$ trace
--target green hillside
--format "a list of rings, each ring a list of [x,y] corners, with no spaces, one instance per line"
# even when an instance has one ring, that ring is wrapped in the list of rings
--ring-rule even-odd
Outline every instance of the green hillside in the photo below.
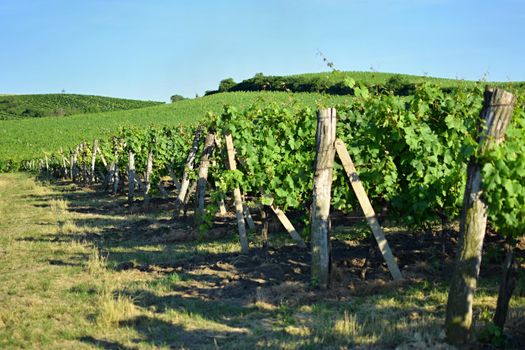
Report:
[[[255,85],[260,84],[267,90],[288,90],[286,91],[264,91],[215,93],[199,98],[178,101],[172,104],[116,99],[91,96],[65,95],[12,95],[0,96],[0,106],[7,105],[1,100],[24,102],[28,106],[30,102],[46,111],[56,110],[61,100],[62,106],[66,105],[64,101],[86,101],[82,111],[96,110],[101,112],[71,115],[66,118],[55,116],[36,118],[10,118],[15,120],[0,120],[0,171],[16,169],[21,161],[42,156],[44,152],[53,152],[64,146],[72,146],[84,140],[88,141],[115,133],[122,126],[137,126],[191,124],[205,118],[208,112],[219,113],[226,104],[242,108],[259,102],[262,106],[272,102],[283,103],[295,102],[315,108],[317,104],[334,105],[348,98],[354,91],[349,91],[346,83],[349,78],[369,87],[372,93],[410,93],[416,84],[426,81],[439,86],[446,90],[461,86],[474,87],[476,82],[372,72],[336,72],[294,75],[285,77],[267,77],[259,75],[236,85],[230,86],[229,90],[234,90],[249,80],[255,84],[252,90],[257,90]],[[491,83],[512,90],[525,91],[525,82]],[[293,92],[310,89],[322,92]],[[139,109],[113,111],[116,109],[133,108],[144,107]],[[349,94],[344,95],[341,88]]]
[[[480,82],[463,80],[438,78],[423,76],[390,73],[372,72],[335,71],[322,73],[312,73],[284,76],[266,76],[261,73],[237,83],[230,79],[224,79],[219,85],[218,90],[207,91],[207,95],[219,92],[238,91],[279,91],[302,92],[317,92],[341,95],[352,94],[353,90],[347,86],[346,80],[351,79],[364,85],[373,91],[393,93],[399,95],[409,95],[414,89],[416,84],[427,82],[437,85],[446,90],[450,90],[459,87],[473,87]],[[488,84],[507,88],[513,90],[525,90],[525,82],[481,82],[482,84]]]
[[[316,108],[317,103],[334,104],[349,97],[314,94],[292,94],[281,92],[236,92],[234,93],[219,94],[188,100],[184,100],[174,103],[138,109],[134,110],[73,115],[66,118],[56,117],[49,117],[14,120],[0,120],[0,163],[12,160],[18,163],[22,160],[42,156],[44,152],[51,152],[56,151],[62,146],[72,146],[81,141],[109,135],[115,132],[119,127],[132,125],[146,127],[152,125],[171,125],[195,123],[206,117],[207,112],[220,112],[226,103],[241,108],[256,103],[263,105],[273,102],[296,102]]]
[[[54,116],[66,116],[75,114],[105,112],[110,111],[136,109],[160,104],[163,102],[145,101],[98,96],[70,94],[31,94],[29,95],[0,95],[0,119],[15,119]]]

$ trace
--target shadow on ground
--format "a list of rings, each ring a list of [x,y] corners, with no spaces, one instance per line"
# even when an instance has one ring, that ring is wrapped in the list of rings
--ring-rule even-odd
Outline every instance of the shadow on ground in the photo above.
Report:
[[[328,344],[352,346],[351,339],[335,333],[295,334],[285,331],[287,326],[310,325],[311,321],[295,319],[286,305],[334,304],[331,308],[338,310],[337,303],[376,293],[400,293],[425,279],[440,284],[449,270],[457,232],[450,232],[444,239],[432,233],[415,236],[402,232],[388,235],[389,242],[406,277],[403,283],[393,283],[380,255],[368,239],[354,240],[332,239],[332,288],[320,293],[309,288],[310,270],[310,251],[293,245],[283,245],[272,248],[250,248],[250,255],[201,249],[209,242],[221,242],[224,246],[236,244],[236,225],[232,217],[217,219],[206,238],[198,234],[187,219],[175,223],[164,214],[172,211],[173,201],[169,199],[153,199],[148,211],[144,211],[138,202],[129,206],[124,198],[111,196],[93,189],[81,190],[66,183],[56,185],[61,195],[31,196],[36,206],[47,207],[51,200],[61,199],[68,202],[67,211],[83,215],[73,221],[79,232],[62,232],[46,235],[38,239],[48,242],[67,242],[81,241],[93,243],[107,260],[108,266],[116,271],[136,270],[154,276],[147,286],[131,286],[118,290],[115,294],[127,296],[136,306],[149,311],[148,315],[139,315],[120,322],[118,326],[135,329],[140,337],[131,340],[133,344],[146,343],[157,347],[182,348],[243,348],[257,346],[281,346],[288,343],[313,348]],[[81,341],[103,349],[135,349],[118,342],[86,336]],[[369,306],[369,313],[404,315],[408,312],[425,313],[422,302],[421,309],[413,310]],[[81,265],[86,256],[74,256],[66,260],[49,260],[50,265]],[[402,339],[385,337],[376,340],[381,344],[393,346]],[[404,333],[421,331],[421,325],[415,325],[412,331],[409,324]],[[355,321],[363,328],[368,320],[363,318]],[[491,265],[487,265],[481,273],[490,274]],[[26,237],[22,240],[35,241],[33,237]],[[259,304],[273,306],[263,309]],[[338,217],[339,223],[344,222],[344,217]],[[499,239],[489,235],[489,240]],[[189,323],[189,318],[199,320]],[[251,241],[256,239],[252,232]]]

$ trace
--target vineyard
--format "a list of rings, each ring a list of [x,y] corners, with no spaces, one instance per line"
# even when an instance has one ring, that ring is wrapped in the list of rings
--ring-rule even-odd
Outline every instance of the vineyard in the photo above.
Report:
[[[317,101],[335,104],[343,101],[347,97],[316,94],[292,94],[281,92],[253,92],[249,93],[237,92],[236,93],[218,94],[190,100],[184,100],[174,103],[142,108],[133,110],[73,115],[66,118],[60,117],[29,118],[18,120],[0,120],[0,171],[13,171],[19,169],[21,161],[40,157],[44,152],[51,153],[56,151],[63,147],[73,147],[84,139],[105,138],[110,137],[121,127],[130,127],[135,126],[145,128],[151,125],[164,125],[173,127],[179,125],[194,124],[205,118],[207,112],[220,113],[224,104],[229,104],[242,109],[256,103],[263,105],[273,101],[279,103],[297,103],[316,108]]]
[[[385,237],[377,224],[376,211],[382,220],[389,220],[418,232],[429,232],[436,223],[442,226],[440,243],[445,253],[452,225],[459,217],[462,207],[468,208],[463,199],[467,182],[472,190],[472,164],[482,164],[478,171],[483,180],[482,202],[487,204],[492,229],[507,240],[507,259],[513,260],[513,248],[525,230],[525,158],[525,114],[519,100],[516,105],[505,141],[499,145],[478,147],[483,128],[479,116],[484,104],[482,90],[459,89],[446,93],[441,88],[427,84],[419,85],[413,95],[371,94],[365,86],[350,82],[355,95],[330,111],[332,132],[322,126],[323,114],[301,104],[255,104],[243,109],[226,106],[221,113],[211,113],[198,124],[190,126],[137,128],[127,126],[108,139],[84,142],[71,149],[65,148],[41,159],[23,162],[23,168],[86,185],[97,183],[114,195],[125,194],[129,210],[150,210],[153,197],[171,198],[173,205],[169,227],[187,231],[176,238],[211,237],[218,217],[227,217],[226,203],[232,201],[235,209],[241,252],[249,255],[254,244],[248,237],[258,230],[253,219],[254,215],[262,220],[261,243],[264,248],[269,246],[268,218],[274,214],[301,250],[309,243],[312,251],[310,287],[325,289],[330,286],[330,242],[326,240],[331,229],[329,214],[331,208],[341,215],[365,215],[379,244],[389,271],[397,282],[403,278]],[[340,160],[332,164],[335,151],[322,151],[323,137],[331,138],[326,145],[335,145]],[[508,124],[497,121],[494,127],[504,128],[493,136],[499,141]],[[457,328],[447,328],[448,335],[453,337]],[[480,245],[478,253],[467,251],[473,258],[482,253]],[[325,159],[331,153],[332,161]]]
[[[161,104],[161,102],[132,100],[98,96],[81,95],[71,94],[36,94],[32,95],[8,95],[0,96],[0,120],[12,119],[37,118],[52,116],[66,116],[74,114],[91,113],[133,109],[147,107]]]
[[[457,217],[461,208],[467,162],[475,153],[476,122],[482,105],[481,91],[459,91],[453,94],[446,94],[431,85],[424,85],[410,98],[394,96],[371,96],[364,87],[356,97],[336,106],[338,113],[338,136],[347,146],[359,170],[359,175],[372,202],[385,204],[390,216],[399,218],[406,224],[420,227],[437,220],[451,220]],[[153,158],[148,181],[155,184],[153,192],[158,191],[159,181],[173,174],[172,181],[180,179],[185,169],[187,153],[198,129],[201,140],[206,133],[232,133],[239,164],[236,171],[226,170],[224,143],[215,150],[211,161],[209,181],[213,186],[212,196],[224,196],[236,186],[252,197],[263,198],[265,194],[271,195],[277,205],[285,210],[298,210],[311,202],[312,166],[314,159],[316,117],[312,108],[293,103],[287,106],[275,103],[269,105],[257,104],[242,110],[229,106],[221,113],[211,114],[199,124],[190,126],[137,128],[125,127],[106,140],[99,140],[98,151],[101,157],[93,155],[93,146],[85,143],[76,148],[62,148],[61,153],[50,154],[46,160],[24,162],[27,170],[44,165],[54,175],[71,176],[92,168],[98,181],[106,179],[108,169],[119,174],[120,184],[124,184],[128,173],[130,153],[134,155],[138,183],[144,183],[147,170],[148,157]],[[494,198],[487,197],[490,203],[501,206],[510,201],[507,210],[494,210],[505,213],[505,217],[493,217],[493,221],[501,231],[519,232],[524,228],[519,221],[523,201],[521,179],[525,171],[521,146],[523,139],[524,115],[519,103],[505,145],[489,153],[484,171]],[[351,211],[357,208],[357,203],[344,176],[342,166],[336,163],[332,199],[332,204],[336,210]],[[197,139],[196,154],[202,154],[203,143]],[[186,176],[196,180],[198,170],[191,170]]]
[[[158,115],[156,125],[133,124],[109,127],[105,132],[87,134],[80,143],[71,140],[19,163],[22,169],[36,174],[44,181],[51,181],[71,204],[54,203],[53,211],[77,214],[78,226],[68,220],[55,236],[41,238],[40,244],[72,244],[71,258],[53,259],[54,264],[75,266],[75,256],[89,254],[87,281],[70,288],[97,304],[95,323],[69,337],[94,346],[117,347],[131,346],[244,348],[248,347],[303,348],[357,346],[447,348],[442,330],[444,321],[448,343],[521,347],[525,342],[521,330],[524,308],[523,267],[525,218],[525,114],[522,95],[514,96],[501,90],[482,90],[479,86],[449,90],[428,83],[418,84],[410,96],[370,91],[367,86],[347,80],[352,97],[292,97],[288,93],[239,94],[230,96],[243,102],[220,106],[220,94],[206,97],[212,107],[207,115],[190,101],[179,101],[191,111],[186,123],[163,123],[161,106],[143,110]],[[470,223],[461,212],[476,214],[475,199],[485,205],[489,224],[477,294],[474,300],[482,248],[471,249]],[[469,290],[470,305],[463,310],[462,294],[454,290]],[[497,95],[502,93],[510,102],[498,102]],[[113,327],[120,329],[125,338],[108,330]],[[464,274],[455,273],[450,284],[451,272],[461,268]],[[497,265],[506,265],[503,274]],[[0,314],[4,324],[8,316]]]

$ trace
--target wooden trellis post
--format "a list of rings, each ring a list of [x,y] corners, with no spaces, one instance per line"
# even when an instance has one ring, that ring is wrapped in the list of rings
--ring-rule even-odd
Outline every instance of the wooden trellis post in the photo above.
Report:
[[[467,182],[464,195],[464,200],[460,234],[456,259],[456,263],[449,291],[446,313],[445,329],[448,342],[461,347],[469,341],[472,323],[472,309],[474,297],[481,261],[483,242],[485,234],[487,219],[487,208],[482,198],[482,179],[481,172],[483,165],[478,158],[472,157],[469,163],[467,171]],[[481,116],[485,123],[483,127],[479,127],[480,132],[478,136],[479,147],[479,154],[482,155],[495,144],[503,141],[506,130],[511,120],[514,106],[516,100],[514,95],[501,89],[487,88],[484,95],[484,105]]]
[[[241,248],[241,252],[246,255],[249,251],[248,242],[246,231],[241,192],[239,187],[234,188],[234,199],[236,215],[240,240]],[[236,170],[235,151],[231,133],[224,134],[226,144],[227,156],[227,168],[230,170]]]
[[[81,148],[82,166],[82,181],[85,185],[86,184],[88,180],[87,171],[86,159],[87,157],[87,144],[85,141],[81,144]]]
[[[212,133],[208,133],[205,140],[204,146],[201,157],[197,182],[197,188],[195,214],[195,223],[198,228],[202,224],[204,217],[205,196],[208,173],[210,162],[210,158],[212,154],[215,144],[215,135]]]
[[[93,183],[94,183],[96,178],[95,169],[96,159],[98,151],[98,141],[96,138],[93,142],[92,154],[91,157],[90,176],[90,182]]]
[[[73,152],[71,159],[71,174],[73,182],[76,182],[78,179],[78,169],[77,165],[78,155],[78,145]]]
[[[312,219],[311,246],[312,250],[311,277],[312,285],[317,286],[322,289],[326,289],[329,284],[330,250],[329,225],[328,219],[330,208],[333,165],[335,154],[334,142],[336,137],[336,112],[335,108],[330,108],[317,111],[316,154],[314,165],[315,172],[314,177],[313,200],[312,207]]]
[[[115,154],[115,159],[113,171],[113,194],[115,194],[115,196],[118,192],[119,180],[118,158],[118,155],[116,151]]]
[[[68,171],[66,161],[66,159],[64,155],[62,150],[61,149],[62,163],[62,169],[64,178],[67,178],[68,176]]]
[[[261,216],[263,227],[262,225],[261,232],[261,236],[262,240],[263,248],[267,248],[268,246],[268,238],[269,224],[268,213],[266,207],[267,206],[262,206],[261,211]]]
[[[339,139],[335,140],[335,148],[347,175],[368,223],[390,272],[395,281],[402,279],[402,275],[396,262],[385,236],[378,221],[374,210],[361,182],[351,158],[343,141]]]
[[[243,214],[245,218],[245,220],[250,230],[254,230],[256,228],[249,208],[246,202],[244,195],[242,195]]]
[[[202,127],[199,127],[196,132],[195,136],[186,161],[185,170],[181,181],[180,190],[175,202],[174,216],[173,214],[174,219],[178,218],[181,212],[182,207],[184,203],[189,186],[190,182],[189,176],[188,172],[192,170],[193,168],[199,146],[199,142],[201,137],[202,131]]]
[[[144,199],[143,203],[144,207],[148,207],[150,203],[150,197],[149,192],[151,188],[151,177],[153,166],[153,153],[151,149],[150,149],[148,153],[148,155],[146,167],[146,171],[144,177]]]
[[[47,154],[43,155],[45,156],[45,168],[47,173],[49,173],[49,163],[48,159]]]
[[[291,237],[297,244],[299,246],[302,248],[306,248],[307,247],[304,241],[300,235],[298,233],[291,222],[285,214],[281,209],[273,205],[270,206],[270,207],[279,220],[283,226],[287,231]],[[267,231],[266,234],[267,236]]]
[[[135,180],[135,154],[130,150],[128,153],[128,202],[131,206],[134,200]]]

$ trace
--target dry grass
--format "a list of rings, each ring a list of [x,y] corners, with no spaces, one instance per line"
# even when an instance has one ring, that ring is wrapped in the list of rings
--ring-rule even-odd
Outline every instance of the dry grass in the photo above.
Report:
[[[193,270],[174,270],[178,260],[238,252],[239,248],[236,238],[209,241],[172,243],[152,240],[154,231],[162,228],[157,222],[169,218],[169,213],[129,214],[119,208],[113,211],[115,198],[97,196],[81,190],[62,192],[60,188],[40,185],[25,175],[17,174],[0,175],[0,210],[4,219],[0,226],[0,349],[29,348],[68,348],[91,349],[97,348],[170,349],[236,349],[259,348],[294,349],[344,349],[351,348],[448,349],[443,342],[442,326],[447,289],[443,283],[426,280],[424,271],[409,278],[404,283],[393,283],[387,280],[359,281],[338,285],[335,289],[322,294],[311,291],[306,283],[289,281],[274,285],[257,279],[261,286],[234,299],[210,296],[209,292],[238,282],[243,273],[227,262],[217,263],[218,268],[212,269],[204,263]],[[479,326],[482,309],[492,313],[495,303],[496,289],[493,281],[483,281],[474,304]],[[522,290],[513,300],[507,328],[516,334],[523,334],[525,314],[525,294]],[[110,208],[103,213],[84,213],[73,210],[78,205]],[[78,194],[81,202],[72,202],[64,194]],[[131,266],[122,270],[123,263]]]
[[[98,297],[97,304],[97,309],[96,324],[102,328],[107,329],[118,327],[120,322],[140,314],[132,299],[127,296],[119,294],[114,295],[113,291],[105,289]]]

